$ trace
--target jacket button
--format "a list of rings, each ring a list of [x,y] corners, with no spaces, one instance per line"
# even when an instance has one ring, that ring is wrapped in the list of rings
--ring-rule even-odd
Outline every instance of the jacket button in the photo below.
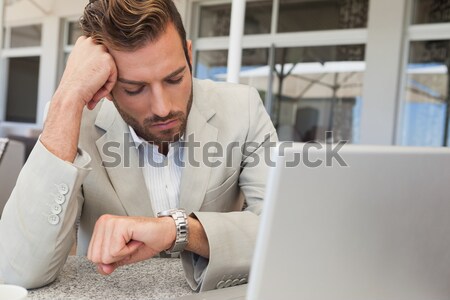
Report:
[[[225,286],[223,287],[227,288],[231,286],[232,282],[231,278],[230,280],[229,278],[227,281],[226,279]]]
[[[69,192],[69,188],[67,184],[63,183],[58,186],[58,190],[60,194],[65,195]]]
[[[55,198],[55,202],[58,204],[63,204],[65,201],[66,200],[64,195],[62,194],[58,194]]]
[[[241,280],[237,279],[234,279],[231,284],[231,286],[234,286],[239,285],[239,281]]]
[[[222,280],[218,282],[216,286],[217,289],[221,289],[224,288],[225,283],[226,282]]]
[[[239,283],[240,285],[245,284],[247,283],[247,279],[245,278],[243,278],[239,280]]]
[[[50,215],[48,218],[48,222],[53,225],[54,225],[58,224],[60,220],[59,216],[58,216],[54,214]]]
[[[62,209],[61,205],[55,203],[55,205],[54,203],[51,207],[51,212],[56,215],[61,213]]]

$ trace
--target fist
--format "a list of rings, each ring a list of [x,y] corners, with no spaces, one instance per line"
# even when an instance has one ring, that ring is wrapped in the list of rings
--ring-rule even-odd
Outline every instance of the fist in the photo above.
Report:
[[[70,93],[78,101],[82,101],[83,105],[87,105],[89,109],[93,109],[102,97],[107,97],[111,99],[110,93],[116,83],[117,75],[117,69],[113,58],[108,52],[107,48],[103,45],[95,43],[93,39],[89,37],[81,36],[77,41],[68,59],[65,70],[60,83],[58,90],[63,90],[66,94]]]
[[[100,217],[95,226],[88,250],[87,258],[97,264],[99,272],[106,275],[111,273],[119,266],[138,262],[150,258],[164,250],[168,249],[175,240],[176,232],[174,222],[172,218],[151,218],[104,215]]]

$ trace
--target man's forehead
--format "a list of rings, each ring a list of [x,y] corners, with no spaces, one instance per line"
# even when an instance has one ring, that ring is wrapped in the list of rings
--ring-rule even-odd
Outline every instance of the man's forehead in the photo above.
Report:
[[[186,59],[184,56],[165,56],[159,60],[157,57],[151,58],[142,55],[134,56],[133,55],[129,56],[118,55],[114,57],[116,63],[117,71],[119,79],[125,79],[118,82],[133,84],[135,83],[139,84],[142,81],[148,82],[150,77],[154,80],[161,80],[168,79],[184,72],[188,67]],[[142,59],[138,58],[142,57]]]
[[[187,69],[187,66],[184,65],[171,72],[169,72],[164,76],[162,73],[163,77],[163,80],[168,80],[181,74]],[[126,84],[135,85],[141,85],[148,84],[148,82],[139,80],[127,79],[129,78],[121,77],[119,76],[117,80],[122,83]]]

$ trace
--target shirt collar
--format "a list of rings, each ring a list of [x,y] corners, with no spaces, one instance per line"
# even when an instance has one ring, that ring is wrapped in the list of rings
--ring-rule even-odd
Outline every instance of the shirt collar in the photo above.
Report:
[[[131,135],[131,136],[136,148],[138,149],[138,148],[141,144],[146,145],[153,147],[157,147],[155,148],[158,149],[158,147],[151,143],[149,143],[140,137],[139,137],[135,131],[132,127],[128,125]],[[184,133],[179,140],[179,141],[183,141],[184,139]],[[173,147],[172,143],[170,143],[169,148]]]
[[[142,144],[147,144],[147,142],[143,139],[138,136],[135,131],[132,127],[128,125],[131,135],[131,136],[136,148],[137,148]]]

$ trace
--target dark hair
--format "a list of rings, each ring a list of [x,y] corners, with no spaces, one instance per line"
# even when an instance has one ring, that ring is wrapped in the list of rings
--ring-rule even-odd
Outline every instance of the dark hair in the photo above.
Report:
[[[189,67],[192,71],[187,47],[186,34],[180,15],[172,0],[90,0],[89,4],[85,7],[84,13],[80,20],[81,27],[85,36],[92,37],[96,42],[120,51],[133,51],[143,46],[149,42],[156,41],[165,31],[170,21],[174,25],[180,37],[183,48]]]

